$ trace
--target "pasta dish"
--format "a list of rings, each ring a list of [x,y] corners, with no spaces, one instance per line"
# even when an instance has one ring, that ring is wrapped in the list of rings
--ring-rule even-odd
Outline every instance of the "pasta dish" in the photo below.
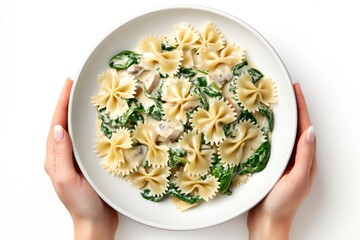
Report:
[[[97,134],[94,147],[104,169],[113,175],[121,177],[139,189],[141,196],[148,200],[157,202],[170,198],[179,210],[185,210],[205,201],[209,201],[219,194],[231,195],[235,188],[246,183],[251,174],[261,171],[265,168],[270,156],[271,144],[271,135],[274,124],[272,105],[277,102],[277,92],[275,82],[256,68],[254,64],[247,58],[244,47],[228,42],[216,26],[209,21],[200,32],[188,23],[179,23],[175,25],[172,33],[163,36],[147,35],[140,39],[138,45],[133,50],[123,50],[110,59],[108,68],[98,75],[99,93],[91,99],[97,111]]]

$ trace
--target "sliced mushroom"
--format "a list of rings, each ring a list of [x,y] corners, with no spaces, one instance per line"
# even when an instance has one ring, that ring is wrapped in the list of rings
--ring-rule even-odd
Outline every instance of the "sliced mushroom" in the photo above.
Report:
[[[136,80],[137,85],[136,83],[135,95],[139,94],[141,92],[142,88],[142,82],[138,80]]]
[[[143,81],[143,82],[145,85],[146,90],[151,94],[151,93],[156,87],[159,84],[160,76],[159,72],[156,72],[146,77]]]
[[[167,142],[172,142],[176,140],[180,136],[183,131],[183,126],[181,125],[174,125],[169,122],[162,121],[155,127],[156,131],[158,134],[157,141],[160,142],[166,143]]]
[[[130,66],[127,70],[127,72],[135,77],[136,77],[142,74],[144,70],[144,68],[142,66],[138,65],[134,65]]]
[[[231,69],[228,65],[222,64],[217,67],[217,69],[213,72],[209,73],[208,78],[209,76],[210,81],[214,82],[219,88],[221,88],[228,82],[232,79],[233,75]]]
[[[140,146],[135,146],[129,149],[124,150],[124,154],[126,159],[136,162],[139,164],[141,164],[145,158],[147,153],[147,147],[146,147],[142,145],[138,145]]]
[[[182,105],[182,109],[186,111],[187,111],[197,106],[198,102],[199,101],[188,101]]]

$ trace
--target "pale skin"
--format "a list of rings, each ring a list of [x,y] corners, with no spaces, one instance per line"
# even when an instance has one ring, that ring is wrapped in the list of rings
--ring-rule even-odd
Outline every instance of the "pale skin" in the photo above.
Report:
[[[248,212],[248,219],[247,223],[249,231],[249,239],[253,240],[260,239],[274,239],[281,240],[289,239],[289,234],[292,222],[296,212],[308,194],[311,188],[313,180],[317,172],[316,149],[316,142],[314,129],[311,125],[310,119],[305,100],[299,84],[294,84],[294,88],[298,107],[298,126],[296,147],[294,148],[293,153],[288,166],[284,174],[265,199]]]
[[[74,227],[74,239],[88,240],[95,239],[113,239],[118,225],[118,217],[117,212],[106,204],[96,193],[79,170],[73,155],[71,141],[67,131],[67,119],[68,103],[73,81],[68,79],[65,83],[55,110],[47,139],[45,170],[49,176],[57,194],[71,215]],[[279,240],[288,239],[292,221],[297,210],[309,192],[317,169],[315,154],[316,142],[314,132],[311,124],[304,97],[299,84],[293,84],[297,100],[298,110],[298,136],[295,149],[287,170],[265,199],[248,212],[249,239],[275,239]]]
[[[77,167],[73,157],[71,141],[67,131],[67,114],[69,97],[73,82],[72,80],[67,80],[64,86],[54,113],[47,141],[45,169],[50,178],[56,192],[58,196],[69,212],[72,218],[74,227],[74,239],[85,240],[100,239],[109,240],[114,238],[118,223],[118,216],[116,211],[103,202],[80,172]]]

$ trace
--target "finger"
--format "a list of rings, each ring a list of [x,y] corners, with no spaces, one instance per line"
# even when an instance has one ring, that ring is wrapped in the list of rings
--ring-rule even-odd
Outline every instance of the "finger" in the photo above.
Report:
[[[292,86],[294,86],[294,88],[296,99],[298,110],[298,136],[300,136],[311,124],[310,118],[307,107],[305,99],[299,83],[296,83]]]
[[[56,107],[53,117],[51,126],[53,127],[56,125],[60,125],[64,127],[64,129],[67,129],[67,118],[68,104],[70,96],[71,90],[73,84],[73,80],[69,79],[67,79],[62,90],[61,94]]]
[[[307,128],[311,125],[310,118],[307,108],[306,102],[299,83],[294,83],[293,86],[296,98],[297,105],[298,121],[297,134],[296,138],[296,142],[298,142],[301,135]],[[296,149],[296,147],[294,147],[291,157],[285,171],[286,172],[290,171],[293,167],[295,163]]]
[[[317,143],[316,142],[316,138],[315,140],[315,148],[314,146],[315,150],[314,157],[310,173],[310,179],[311,183],[312,183],[314,179],[317,174],[318,170],[318,165],[316,155],[316,147]]]
[[[61,125],[66,126],[67,120],[67,110],[69,98],[73,82],[72,80],[68,79],[67,79],[65,83],[59,99],[53,116],[47,139],[46,148],[45,168],[45,170],[50,177],[53,182],[53,177],[55,173],[55,167],[54,146],[54,140],[53,131],[54,125],[59,124],[63,124]]]
[[[55,175],[56,183],[63,183],[71,180],[71,177],[77,175],[74,167],[72,150],[72,146],[70,138],[68,134],[61,125],[54,125],[54,147],[55,159],[56,173]]]
[[[297,147],[294,166],[290,173],[295,179],[300,180],[305,180],[305,179],[310,177],[311,170],[313,165],[313,162],[315,158],[315,131],[314,127],[310,126],[307,130],[303,132],[299,139]]]

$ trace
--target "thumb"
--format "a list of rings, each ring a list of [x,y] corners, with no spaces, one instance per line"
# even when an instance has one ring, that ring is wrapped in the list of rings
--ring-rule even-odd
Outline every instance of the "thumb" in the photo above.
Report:
[[[306,177],[310,176],[311,168],[312,167],[315,156],[315,134],[314,127],[310,126],[307,130],[303,132],[299,139],[295,158],[295,164],[292,170],[293,174],[301,179],[305,179],[303,178]]]
[[[56,178],[60,177],[64,177],[66,178],[71,175],[75,173],[76,173],[74,166],[73,159],[72,147],[70,138],[68,134],[61,125],[55,125],[54,128],[54,136],[55,148],[54,146],[55,154],[55,162],[56,174]]]

